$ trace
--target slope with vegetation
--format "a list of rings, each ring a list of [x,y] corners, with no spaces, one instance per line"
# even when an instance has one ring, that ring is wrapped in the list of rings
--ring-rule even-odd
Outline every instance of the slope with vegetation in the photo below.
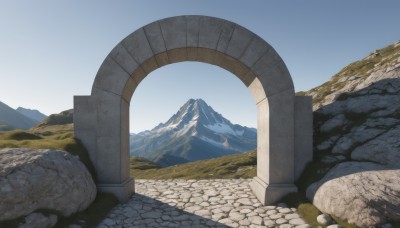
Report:
[[[230,155],[222,157],[206,160],[186,163],[181,165],[177,165],[163,168],[153,163],[142,158],[132,157],[131,160],[131,175],[138,179],[177,179],[175,178],[184,179],[221,179],[244,178],[251,178],[256,176],[256,151],[246,152],[246,153]]]
[[[318,208],[326,213],[336,216],[362,227],[377,226],[388,223],[399,225],[400,219],[400,187],[399,183],[400,169],[400,153],[398,149],[400,145],[398,137],[400,130],[400,41],[385,48],[375,51],[365,58],[351,64],[344,68],[329,81],[307,92],[297,93],[313,96],[314,102],[314,160],[307,168],[299,184],[301,190]],[[356,206],[351,202],[358,202]]]

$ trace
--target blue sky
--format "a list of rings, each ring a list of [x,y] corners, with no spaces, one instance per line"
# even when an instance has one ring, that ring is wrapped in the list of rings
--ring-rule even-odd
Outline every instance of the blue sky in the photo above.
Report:
[[[296,91],[306,90],[319,85],[326,81],[346,65],[367,55],[374,50],[388,45],[400,39],[399,20],[400,1],[340,0],[331,1],[317,0],[292,1],[244,0],[221,0],[181,1],[175,0],[111,1],[77,0],[61,1],[45,0],[31,1],[14,0],[12,1],[0,1],[0,100],[14,108],[19,106],[38,109],[46,114],[56,113],[73,107],[73,95],[89,95],[96,72],[109,51],[125,37],[137,29],[153,21],[176,15],[205,15],[223,18],[239,24],[249,29],[263,38],[275,48],[285,62],[292,76]],[[169,65],[159,69],[152,73],[141,83],[133,96],[131,104],[131,131],[136,132],[152,128],[160,122],[165,121],[189,98],[202,98],[216,110],[235,123],[256,127],[256,110],[251,96],[243,84],[231,74],[214,66],[192,62]]]

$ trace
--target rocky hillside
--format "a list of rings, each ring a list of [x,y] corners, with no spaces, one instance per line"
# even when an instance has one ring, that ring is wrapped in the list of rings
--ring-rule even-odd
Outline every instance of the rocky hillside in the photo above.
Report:
[[[376,226],[390,222],[397,223],[400,219],[400,84],[400,41],[387,47],[375,51],[365,58],[349,65],[322,85],[302,94],[314,96],[314,162],[319,164],[315,172],[324,177],[307,188],[307,197],[323,212],[337,216],[361,227]]]
[[[314,110],[338,100],[344,99],[348,93],[358,91],[367,87],[374,83],[383,79],[398,78],[398,71],[400,67],[400,40],[394,44],[384,48],[375,51],[363,59],[350,64],[342,69],[340,72],[335,75],[327,82],[306,92],[298,92],[299,95],[313,96],[313,106]],[[389,92],[393,92],[389,88]],[[365,90],[363,94],[367,94]]]

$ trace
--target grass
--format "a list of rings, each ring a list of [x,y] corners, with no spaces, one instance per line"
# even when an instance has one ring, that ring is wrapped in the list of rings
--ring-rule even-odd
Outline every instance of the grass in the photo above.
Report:
[[[42,126],[61,125],[69,124],[73,123],[73,109],[71,109],[62,112],[58,114],[53,114],[48,117],[41,122],[36,126],[40,127]]]
[[[13,130],[15,131],[10,131],[0,135],[0,140],[14,140],[18,141],[27,140],[38,140],[43,138],[39,136],[34,134],[33,134],[20,130]]]
[[[113,195],[109,193],[98,193],[94,202],[85,210],[75,214],[67,218],[61,217],[55,227],[55,228],[59,228],[68,227],[68,225],[76,224],[85,227],[96,227],[106,216],[112,208],[118,204],[118,199]]]
[[[85,164],[92,176],[94,180],[96,180],[95,169],[91,162],[87,151],[84,147],[79,140],[75,139],[72,132],[63,133],[59,134],[54,134],[50,136],[42,136],[25,131],[15,130],[0,135],[0,148],[25,148],[44,149],[63,150],[75,155],[79,156],[80,160]]]
[[[323,213],[305,198],[305,194],[304,195],[300,192],[296,193],[291,193],[285,196],[280,201],[286,203],[289,207],[293,207],[297,209],[297,213],[303,218],[305,222],[313,226],[314,227],[327,227],[325,226],[321,226],[316,219],[318,215],[322,214]],[[330,215],[336,223],[340,225],[345,228],[357,228],[357,226],[353,224],[349,224],[348,222],[341,219],[335,216],[331,215]]]
[[[142,159],[135,158],[131,158],[131,176],[133,176],[137,179],[177,179],[175,178],[184,179],[222,179],[245,178],[251,178],[256,176],[256,151],[247,152],[247,153],[231,155],[212,159],[194,162],[186,163],[185,164],[161,168],[150,162],[148,162]]]

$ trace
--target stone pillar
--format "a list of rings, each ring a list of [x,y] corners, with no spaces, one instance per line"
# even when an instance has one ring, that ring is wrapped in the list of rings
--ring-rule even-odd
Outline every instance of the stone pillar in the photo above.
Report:
[[[257,175],[253,180],[251,187],[258,199],[265,205],[271,205],[276,203],[280,198],[289,193],[298,191],[294,183],[294,106],[294,97],[291,91],[287,91],[269,97],[261,101],[257,104],[258,122],[257,157]]]

